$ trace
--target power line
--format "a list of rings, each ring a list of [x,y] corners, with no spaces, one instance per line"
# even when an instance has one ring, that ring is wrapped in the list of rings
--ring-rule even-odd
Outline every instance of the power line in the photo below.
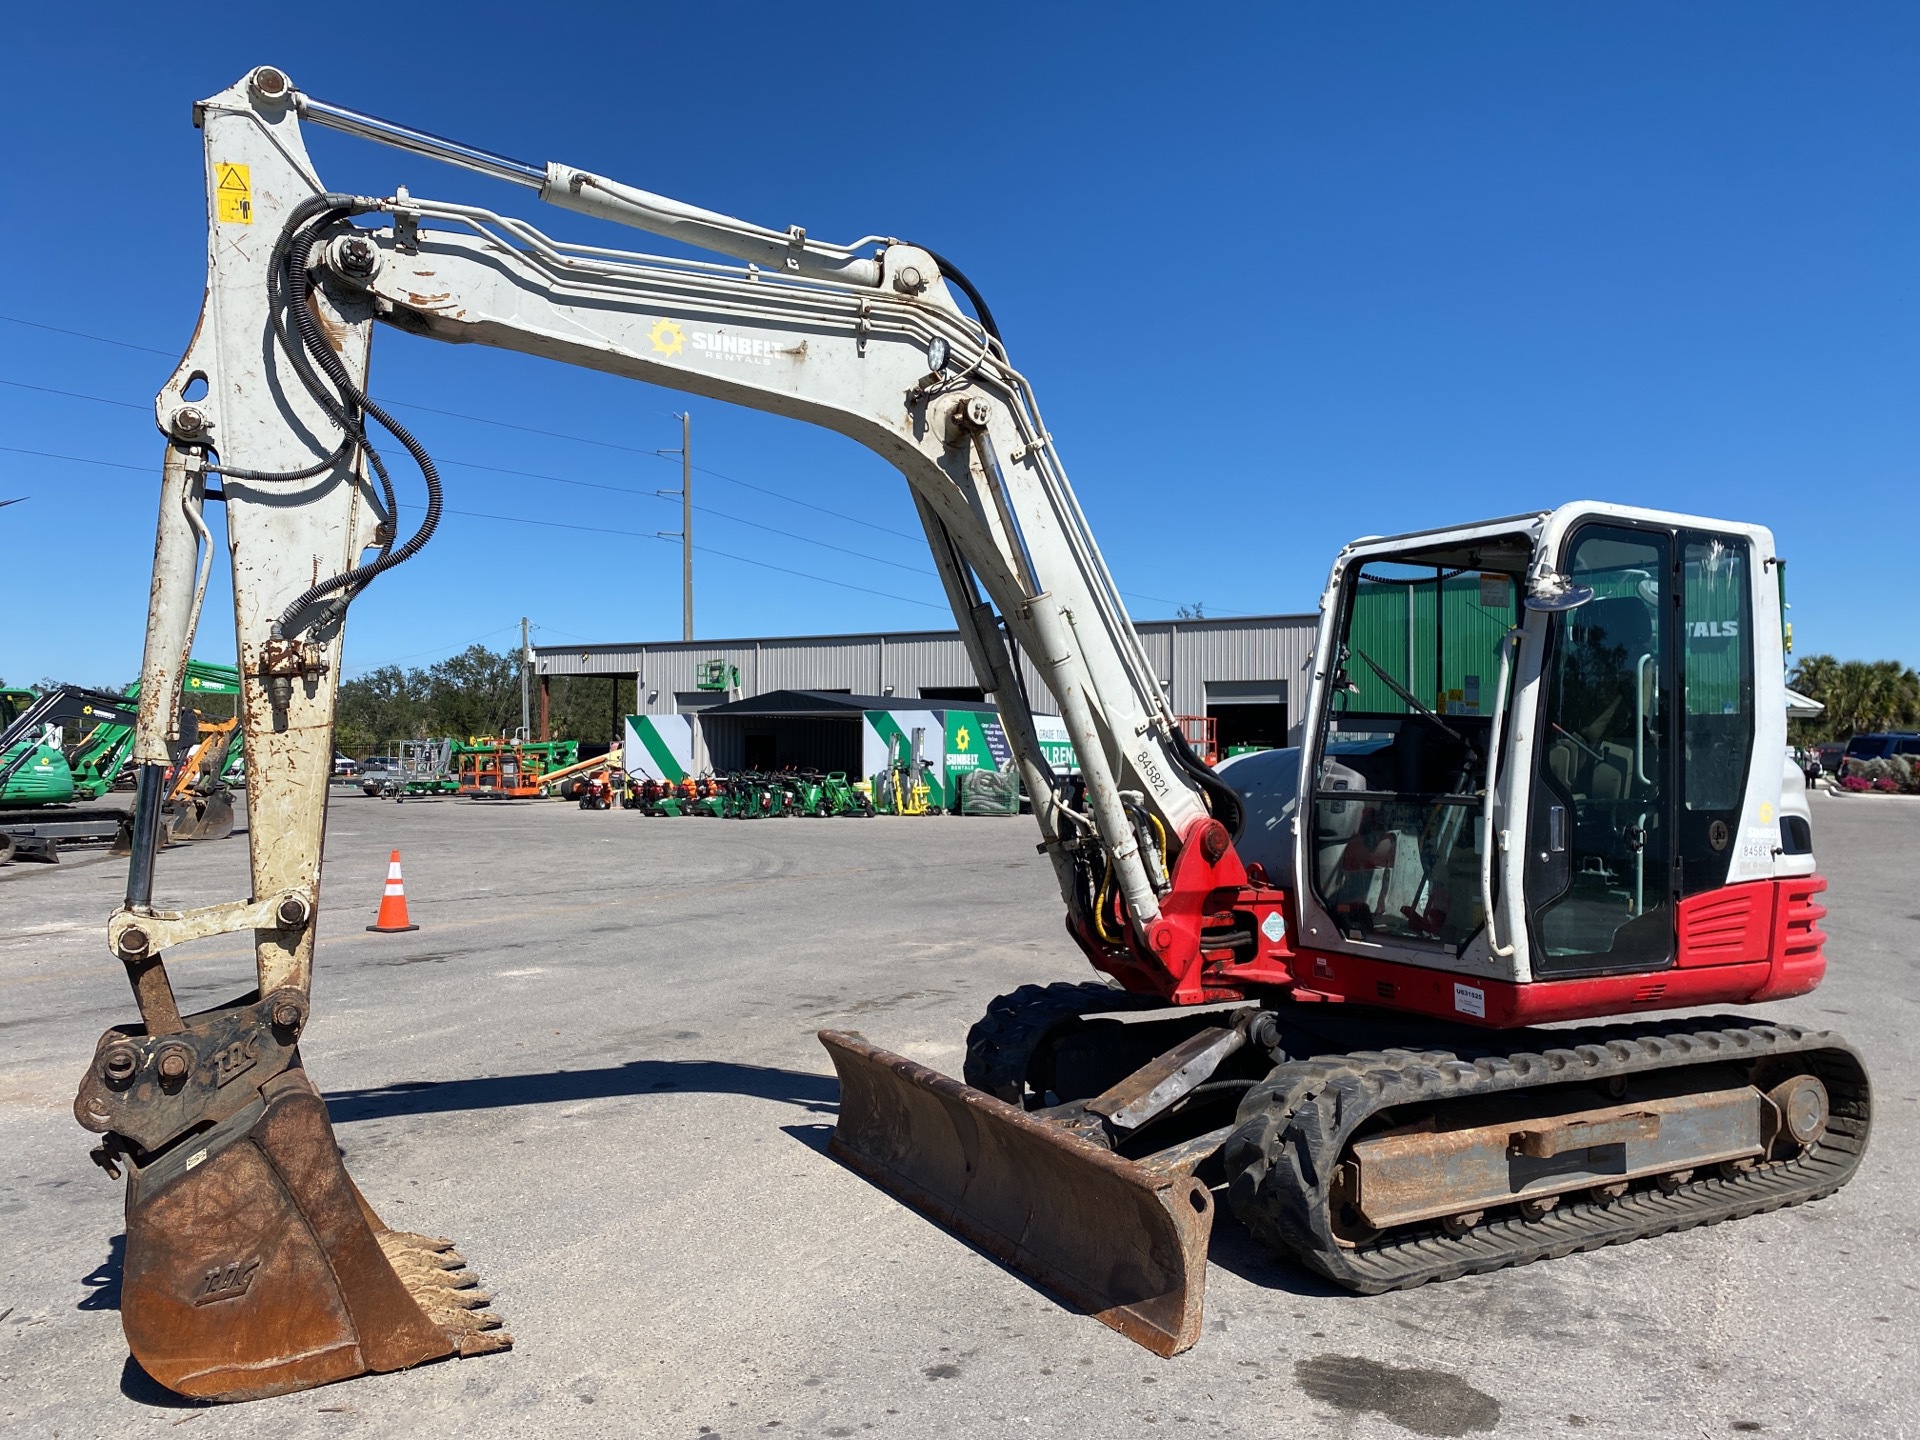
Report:
[[[934,572],[925,567],[906,564],[803,535],[793,531],[755,521],[725,511],[695,504],[695,509],[703,513],[809,544],[925,576],[933,576]],[[657,499],[658,492],[521,470],[449,458],[438,463],[489,472]],[[146,407],[106,397],[34,385],[0,377],[0,384],[34,392],[84,400],[143,412]],[[736,484],[784,499],[792,499],[697,466],[696,470]],[[455,412],[435,410],[430,412],[488,424],[504,424],[479,417],[459,415]],[[530,427],[506,425],[505,427],[560,438],[582,438],[562,436],[555,432],[535,430]],[[853,519],[803,501],[791,500],[796,504],[844,519]],[[652,457],[657,452],[636,450],[632,446],[608,446]],[[902,535],[885,527],[870,526],[889,534]],[[410,406],[407,408],[426,409],[431,407]],[[607,442],[583,441],[592,444],[602,444]],[[920,539],[915,536],[902,536],[911,539]]]
[[[91,465],[104,468],[113,468],[151,475],[155,474],[155,467],[148,465],[136,465],[32,450],[9,446],[0,446],[0,452]]]
[[[383,397],[382,403],[457,419],[644,456],[660,458],[655,450],[530,426]],[[826,507],[704,467],[695,466],[700,473],[782,501],[901,538],[917,540],[922,537]],[[171,352],[7,315],[0,314],[1,321],[150,354],[172,356]],[[139,410],[146,408],[121,401],[63,391],[47,391]],[[43,389],[23,384],[20,388]]]
[[[669,459],[673,453],[615,443],[584,436],[553,431],[407,402],[394,400],[382,402],[422,412],[605,448],[650,458]],[[859,525],[901,538],[917,541],[923,539],[921,535],[905,532],[823,506],[701,466],[691,467],[697,472],[743,488],[853,524]]]
[[[454,649],[463,649],[503,632],[517,627],[517,622],[512,622],[466,641],[432,647],[367,665],[357,665],[353,667],[359,674],[399,663],[406,660]]]
[[[695,545],[697,551],[784,574],[937,610],[946,611],[947,606],[919,600],[781,566],[701,545]],[[652,540],[662,543],[674,543],[672,539],[653,532],[637,532],[613,528],[458,510],[448,507],[441,513],[512,523]],[[425,508],[403,503],[400,508],[419,509]]]
[[[901,538],[920,542],[924,542],[924,535],[901,531],[822,506],[700,466],[694,466],[698,472],[747,489],[851,523],[859,525]]]
[[[658,459],[669,458],[658,451],[564,432],[558,432],[421,404],[383,398],[383,403],[446,417]],[[712,478],[850,523],[908,540],[923,540],[923,536],[897,530],[722,473],[705,466],[694,466],[695,470]],[[906,565],[752,521],[707,507],[695,506],[705,513],[836,551],[923,575],[934,573],[919,567]],[[0,314],[1,321],[156,355],[171,356],[171,352],[12,316]],[[585,487],[646,496],[649,492],[461,461],[448,460],[443,463]],[[0,384],[36,392],[86,400],[143,412],[147,407],[109,398],[0,379]],[[49,454],[0,446],[0,451],[102,465],[112,463]],[[1122,589],[1124,595],[1179,609],[1185,602]],[[1230,618],[1245,618],[1249,612],[1220,610],[1219,615]],[[141,469],[146,467],[118,466],[116,468]]]
[[[555,438],[643,456],[651,456],[658,453],[652,449],[631,446],[589,437],[548,430],[424,405],[419,403],[388,399],[382,396],[382,403],[418,411],[551,438]]]
[[[697,550],[792,575],[863,592],[901,600],[928,608],[943,609],[947,607],[931,605],[925,602],[859,586],[825,577],[794,570],[703,546],[695,546]],[[152,474],[152,467],[30,450],[17,447],[0,445],[1,452],[130,471],[145,474]],[[474,517],[582,530],[594,533],[604,533],[642,538],[661,539],[659,535],[598,527],[571,525],[562,525],[558,522],[532,520],[515,517],[483,515],[478,512],[448,510],[443,513],[468,515]],[[1176,607],[1184,603],[1143,593],[1122,589],[1121,595]],[[1222,610],[1218,614],[1226,618],[1246,618],[1249,612]],[[535,475],[530,472],[505,471],[501,473],[526,474],[530,478],[551,479],[561,478]],[[593,482],[572,481],[560,480],[563,483],[593,486]],[[470,468],[493,469],[497,467],[471,465]],[[646,496],[649,492],[631,491],[623,492]],[[443,463],[466,465],[470,462],[447,461]],[[623,487],[601,486],[592,487],[619,490]],[[753,525],[757,522],[740,520],[739,523]],[[826,542],[810,541],[816,544],[826,545]],[[423,508],[416,506],[406,506],[402,508]],[[879,557],[866,556],[862,558],[875,559]],[[896,562],[879,561],[890,565]],[[735,519],[740,517],[727,516],[724,518]],[[827,548],[841,548],[827,545]],[[861,553],[849,551],[852,555]],[[902,565],[896,568],[910,568]]]
[[[176,352],[167,351],[110,338],[7,315],[0,315],[1,321],[123,348],[177,359]]]
[[[929,608],[943,610],[947,607],[782,566],[706,546],[696,546],[697,551],[797,577]],[[503,516],[447,508],[443,513],[508,522],[656,540],[663,540],[657,534],[533,519],[529,517]],[[151,467],[31,450],[9,446],[0,446],[0,452],[151,474]],[[401,508],[420,509],[425,507],[404,504]]]
[[[145,411],[148,407],[105,397],[34,385],[22,382],[0,378],[0,383],[15,388],[53,395],[90,401],[138,411]]]
[[[937,578],[934,571],[925,567],[909,565],[865,552],[810,537],[710,507],[697,504],[692,508],[702,513],[798,541],[924,576]],[[660,492],[557,476],[448,458],[441,460],[441,464],[631,495],[647,499],[667,499],[675,497]]]

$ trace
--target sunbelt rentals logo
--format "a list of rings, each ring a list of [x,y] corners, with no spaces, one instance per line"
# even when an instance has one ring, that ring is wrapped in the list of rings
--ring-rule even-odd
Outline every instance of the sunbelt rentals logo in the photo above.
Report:
[[[663,318],[653,324],[649,337],[653,353],[667,356],[681,355],[683,348],[683,332],[678,322]]]
[[[680,357],[689,351],[737,363],[765,366],[772,364],[775,355],[804,353],[805,345],[789,346],[777,340],[751,335],[730,334],[722,331],[686,330],[675,320],[662,318],[654,321],[648,336],[652,354],[664,357]]]

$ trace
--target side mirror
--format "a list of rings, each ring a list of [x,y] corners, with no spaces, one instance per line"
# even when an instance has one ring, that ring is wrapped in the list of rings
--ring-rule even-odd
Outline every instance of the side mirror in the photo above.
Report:
[[[1592,586],[1573,584],[1564,576],[1555,571],[1545,571],[1536,575],[1523,601],[1524,608],[1531,611],[1555,613],[1573,610],[1595,599],[1596,592]]]

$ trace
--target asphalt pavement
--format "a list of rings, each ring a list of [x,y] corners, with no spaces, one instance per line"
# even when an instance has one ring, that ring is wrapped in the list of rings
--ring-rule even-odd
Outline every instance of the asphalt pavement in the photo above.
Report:
[[[393,1225],[454,1237],[510,1323],[515,1350],[233,1407],[188,1406],[128,1362],[117,1315],[122,1189],[93,1166],[70,1102],[99,1031],[136,1013],[102,936],[125,866],[99,853],[0,869],[0,1432],[36,1436],[508,1436],[774,1437],[1525,1436],[1920,1436],[1920,1224],[1916,1224],[1920,1006],[1920,801],[1818,797],[1815,842],[1830,883],[1829,981],[1813,995],[1753,1012],[1842,1032],[1866,1053],[1876,1089],[1875,1137],[1859,1176],[1834,1198],[1753,1219],[1384,1297],[1354,1298],[1261,1251],[1223,1214],[1212,1244],[1205,1336],[1190,1353],[1164,1361],[1075,1313],[868,1185],[825,1155],[837,1090],[816,1029],[843,1027],[957,1075],[966,1030],[992,996],[1026,982],[1091,977],[1061,929],[1059,900],[1029,821],[956,818],[739,822],[656,819],[554,803],[383,802],[343,792],[329,818],[314,1015],[301,1047],[360,1188]],[[173,909],[246,894],[244,838],[166,851],[155,903]],[[251,984],[250,950],[221,939],[182,950],[171,966],[184,1009],[211,1005]],[[396,846],[417,933],[366,934]]]

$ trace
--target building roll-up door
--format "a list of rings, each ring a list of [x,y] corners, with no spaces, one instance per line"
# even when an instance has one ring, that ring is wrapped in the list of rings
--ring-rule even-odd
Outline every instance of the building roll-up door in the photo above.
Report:
[[[1288,743],[1288,689],[1286,680],[1207,681],[1205,686],[1206,714],[1215,721],[1215,743],[1223,754],[1238,746],[1285,747]]]

